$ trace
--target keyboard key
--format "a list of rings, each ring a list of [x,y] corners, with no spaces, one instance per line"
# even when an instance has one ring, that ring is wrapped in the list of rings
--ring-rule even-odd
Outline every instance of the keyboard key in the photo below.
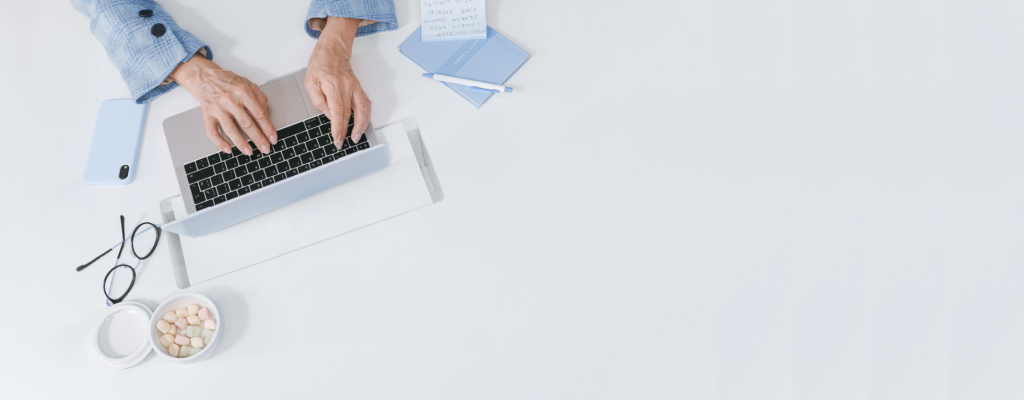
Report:
[[[240,177],[242,185],[247,186],[248,186],[254,183],[254,178],[250,175],[246,175],[241,178]]]
[[[283,151],[286,146],[285,142],[279,139],[277,143],[272,145],[274,151]]]
[[[316,168],[322,165],[322,163],[320,160],[316,160],[309,164],[311,167],[312,168]]]
[[[252,185],[249,186],[250,191],[254,191],[259,189],[263,187],[262,184],[263,183],[257,182]]]
[[[358,146],[359,151],[360,150],[364,150],[370,148],[370,146],[367,142],[363,142],[361,141]]]
[[[289,177],[291,177],[298,174],[299,171],[296,169],[292,169],[288,171],[287,171],[286,175]]]
[[[198,169],[195,163],[196,162],[191,162],[184,165],[185,172],[188,174],[196,172]]]
[[[275,182],[279,182],[287,178],[286,174],[282,173],[275,176],[274,175]]]
[[[334,159],[337,160],[347,155],[346,152],[347,151],[340,151],[335,154],[334,155]]]
[[[318,116],[318,117],[321,124],[329,124],[330,120],[327,118],[325,114],[322,114]]]
[[[311,150],[316,149],[320,147],[320,145],[316,139],[314,139],[307,142],[306,141],[306,146],[308,150]]]
[[[256,150],[254,150],[254,153],[250,156],[250,160],[257,160],[263,157],[265,155],[261,152]],[[256,149],[255,147],[252,148]]]
[[[232,156],[234,157],[238,157],[243,154],[241,152],[237,147],[232,147]]]
[[[207,159],[210,165],[214,165],[220,162],[220,158],[219,153],[215,153],[207,157]]]
[[[285,159],[289,159],[295,157],[295,152],[294,148],[287,148],[283,153],[283,158]]]
[[[212,185],[215,186],[222,184],[224,181],[223,176],[219,175],[216,175],[210,179]]]
[[[265,168],[271,165],[271,160],[269,157],[265,157],[258,160],[258,164],[261,169]]]
[[[202,192],[200,188],[199,187],[198,183],[194,183],[190,185],[190,188],[192,195],[201,194]]]
[[[268,186],[274,183],[274,179],[272,178],[267,178],[261,182],[264,187],[267,186]]]
[[[342,145],[341,150],[344,150],[350,147],[350,143],[347,139],[342,141]]]
[[[279,172],[285,172],[291,168],[287,162],[280,162],[282,163],[275,164],[275,166]]]
[[[225,196],[219,196],[213,199],[215,204],[220,204],[227,200]]]
[[[313,128],[308,128],[307,131],[309,134],[310,138],[315,138],[321,136],[322,134],[319,128],[317,127],[311,127]]]
[[[210,177],[214,175],[215,173],[212,167],[205,167],[192,174],[187,174],[188,181],[190,184]]]
[[[225,181],[229,181],[235,179],[236,175],[234,171],[230,170],[222,174],[223,177]]]
[[[231,158],[225,162],[227,168],[232,169],[237,168],[239,164],[238,165],[239,162],[237,158]]]
[[[264,172],[269,176],[277,175],[278,173],[276,166],[272,165],[262,171]]]
[[[285,159],[284,158],[282,154],[278,152],[279,153],[273,153],[270,158],[272,162],[276,164],[281,162]]]
[[[297,124],[284,128],[277,130],[279,140],[285,138],[291,137],[305,130],[304,124]]]
[[[247,170],[250,174],[260,169],[258,161],[253,161],[247,164],[246,165]]]
[[[227,183],[229,187],[232,191],[237,190],[242,187],[242,184],[240,179],[235,179]]]
[[[304,142],[308,141],[310,138],[309,134],[306,132],[301,132],[303,133],[299,133],[296,137],[297,141],[301,143]]]
[[[302,155],[301,154],[300,158],[303,164],[309,163],[313,161],[313,155],[310,153],[306,153]]]
[[[288,160],[289,165],[291,168],[295,168],[299,167],[302,163],[300,159],[298,157],[294,157]]]
[[[211,207],[215,204],[213,200],[210,200],[199,204],[196,204],[196,211],[198,211],[206,208]]]
[[[364,136],[361,136],[359,143],[368,143],[367,135],[362,135]]]
[[[288,147],[292,147],[296,145],[298,142],[295,137],[290,137],[286,139],[285,138],[285,142]]]
[[[197,168],[201,170],[209,166],[208,159],[204,158],[196,161],[195,161]]]
[[[242,176],[247,174],[248,172],[247,168],[243,165],[244,166],[240,166],[234,170],[235,175],[238,176]]]
[[[231,191],[228,186],[229,185],[225,183],[218,186],[217,185],[217,190],[218,194],[223,195],[224,195]]]
[[[350,155],[351,154],[355,153],[357,150],[357,149],[353,147],[350,147],[345,150],[346,154]]]
[[[299,173],[308,171],[311,169],[309,165],[308,164],[304,164],[304,165],[299,166],[298,171],[301,172]]]
[[[260,181],[266,178],[266,175],[264,171],[260,170],[258,170],[252,174],[252,176],[256,181]]]
[[[294,148],[297,154],[302,154],[308,151],[305,146],[304,144],[299,144],[294,147]]]
[[[345,142],[348,146],[346,147],[355,147],[356,145],[356,143],[352,141],[352,139],[351,135],[348,135],[345,140]]]
[[[236,198],[239,195],[238,192],[231,192],[226,195],[226,199],[229,200]]]
[[[330,144],[332,140],[333,139],[329,136],[324,135],[326,136],[322,136],[317,139],[319,144],[322,146],[326,146]]]
[[[217,192],[216,188],[211,188],[204,191],[204,195],[209,199],[211,199],[217,196]]]
[[[250,192],[250,189],[247,187],[241,187],[243,188],[239,189],[237,193],[239,194],[239,196],[246,194]]]
[[[314,117],[305,121],[305,125],[306,129],[309,129],[316,126],[320,125],[320,122],[318,117]]]
[[[333,161],[334,159],[335,158],[331,155],[328,155],[319,160],[321,161],[325,164]]]
[[[329,122],[326,124],[321,126],[320,128],[322,133],[329,135],[331,132],[331,126]]]
[[[320,159],[324,157],[326,155],[324,149],[318,149],[320,148],[313,150],[312,154],[313,154],[314,159]]]
[[[337,148],[332,144],[328,144],[323,147],[325,151],[325,153],[329,155],[334,153],[337,152]]]
[[[210,181],[209,179],[205,179],[199,182],[198,183],[199,189],[201,190],[205,190],[210,188],[213,186]]]
[[[205,201],[206,199],[205,195],[201,192],[200,193],[194,194],[193,193],[193,198],[194,204],[198,204]]]
[[[244,155],[244,154],[235,158],[238,160],[239,165],[243,165],[248,164],[251,160],[250,156]]]

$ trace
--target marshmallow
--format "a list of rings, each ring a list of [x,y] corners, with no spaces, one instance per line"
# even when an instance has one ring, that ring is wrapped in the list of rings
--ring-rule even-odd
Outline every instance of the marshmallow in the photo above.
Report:
[[[184,307],[180,308],[175,311],[177,316],[177,317],[182,318],[189,316],[188,309]]]
[[[206,328],[211,330],[216,329],[216,322],[212,319],[210,319],[203,322],[203,326]]]
[[[175,325],[179,330],[183,330],[189,325],[187,320],[184,318],[179,318],[175,323]]]
[[[193,347],[190,353],[190,356],[196,354],[202,350],[202,348],[199,348]]]
[[[161,320],[159,321],[158,321],[156,326],[157,330],[164,334],[166,334],[171,328],[171,326],[167,321]]]
[[[208,309],[204,307],[199,310],[197,316],[203,321],[205,321],[211,319],[211,315],[209,310]],[[173,321],[168,321],[171,322]]]
[[[172,343],[174,342],[174,336],[170,334],[165,334],[160,337],[160,342],[162,346],[166,347]]]
[[[187,306],[187,310],[189,315],[197,315],[198,311],[201,308],[196,304],[191,304]]]
[[[192,347],[185,345],[187,346],[181,346],[178,356],[182,358],[187,357],[191,355]]]
[[[180,348],[177,344],[173,343],[171,343],[168,347],[168,354],[172,356],[173,357],[178,357],[180,349]]]
[[[175,325],[170,325],[170,327],[167,333],[172,335],[176,335],[178,332],[178,331]]]
[[[174,323],[178,317],[177,316],[175,312],[171,311],[168,312],[163,315],[163,320],[167,321],[169,323]]]
[[[207,330],[203,335],[204,344],[208,344],[213,339],[215,332],[214,330]]]
[[[180,345],[187,345],[190,343],[190,339],[186,336],[182,335],[176,335],[175,338],[174,343]]]
[[[200,327],[196,326],[189,326],[186,331],[186,336],[190,338],[193,338],[201,336],[202,331]]]
[[[199,337],[193,337],[191,340],[191,346],[196,348],[200,348],[204,347],[204,342],[203,338]]]
[[[188,324],[191,325],[197,326],[200,324],[201,320],[195,315],[188,315],[187,320]]]

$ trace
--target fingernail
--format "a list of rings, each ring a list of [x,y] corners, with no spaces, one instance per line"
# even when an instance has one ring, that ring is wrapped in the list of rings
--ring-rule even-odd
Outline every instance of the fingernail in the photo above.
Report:
[[[276,135],[270,135],[270,140],[272,144],[276,144],[277,143],[277,139]]]
[[[252,150],[247,146],[246,146],[242,148],[242,151],[245,155],[250,156],[252,155]]]
[[[225,147],[221,150],[225,153],[230,154],[231,152],[231,151],[230,147]]]
[[[269,151],[269,146],[265,144],[260,147],[261,151],[265,154],[269,154],[270,150]]]

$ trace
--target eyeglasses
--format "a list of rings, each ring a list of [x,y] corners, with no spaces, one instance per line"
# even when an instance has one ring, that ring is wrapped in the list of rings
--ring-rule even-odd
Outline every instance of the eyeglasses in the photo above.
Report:
[[[133,287],[137,277],[136,270],[141,261],[151,256],[155,250],[162,231],[159,225],[148,222],[143,222],[136,226],[129,240],[126,236],[124,215],[119,218],[121,222],[122,240],[89,262],[78,267],[75,271],[81,271],[116,248],[120,247],[114,266],[105,276],[103,284],[103,290],[106,297],[108,306],[119,303],[124,299]],[[126,242],[130,243],[131,251],[130,257],[122,262],[121,258]],[[118,275],[125,276],[130,273],[130,280],[123,278],[117,279]]]

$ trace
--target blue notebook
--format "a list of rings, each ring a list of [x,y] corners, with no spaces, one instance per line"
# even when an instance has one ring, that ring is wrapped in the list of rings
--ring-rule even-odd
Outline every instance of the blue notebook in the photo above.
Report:
[[[422,42],[420,28],[411,34],[399,47],[400,52],[417,64],[427,72],[502,85],[530,58],[530,54],[494,30],[488,27],[486,39],[454,41]],[[495,93],[474,89],[468,86],[443,82],[437,82],[446,85],[479,109]]]

